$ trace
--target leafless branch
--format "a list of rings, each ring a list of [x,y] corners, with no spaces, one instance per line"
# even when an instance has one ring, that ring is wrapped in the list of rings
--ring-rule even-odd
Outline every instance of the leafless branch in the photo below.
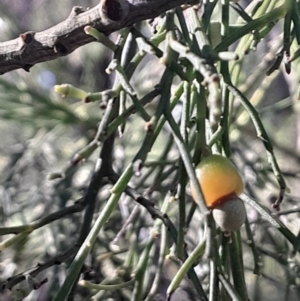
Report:
[[[28,232],[28,233],[44,226],[52,222],[62,218],[68,215],[82,211],[85,207],[85,205],[82,200],[78,201],[73,205],[69,206],[68,206],[50,214],[38,220],[26,225],[7,227],[0,227],[0,236],[10,234],[18,234],[24,232]]]
[[[39,263],[34,267],[26,271],[9,278],[0,284],[0,291],[7,289],[11,289],[16,285],[26,279],[26,276],[36,277],[38,274],[47,269],[55,265],[59,265],[76,254],[80,246],[76,244],[70,248],[66,251],[58,255],[43,263]]]
[[[38,63],[56,59],[69,54],[79,47],[96,40],[84,32],[85,26],[90,26],[107,35],[115,31],[129,26],[140,21],[157,17],[166,11],[186,3],[195,3],[200,1],[194,0],[101,0],[97,6],[91,9],[86,10],[81,7],[75,6],[66,20],[46,30],[39,32],[29,31],[21,34],[16,39],[0,43],[0,74],[21,68],[27,71],[33,66]]]

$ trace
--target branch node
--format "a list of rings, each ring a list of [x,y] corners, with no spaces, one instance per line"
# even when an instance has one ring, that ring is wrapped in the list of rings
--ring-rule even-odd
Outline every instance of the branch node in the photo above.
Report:
[[[26,72],[30,72],[31,67],[35,66],[32,64],[25,64],[23,67],[23,68]]]
[[[62,55],[66,55],[68,52],[67,47],[59,40],[61,39],[57,39],[53,47],[54,52],[56,53],[60,53]]]
[[[71,18],[80,14],[86,11],[83,7],[79,6],[74,6],[71,11],[70,16],[69,14],[69,18]]]
[[[141,175],[141,170],[143,166],[143,161],[139,159],[135,161],[133,165],[133,168],[134,174],[136,177],[140,177]]]
[[[19,38],[20,37],[22,41],[23,46],[24,45],[26,44],[27,45],[31,43],[34,39],[35,33],[34,31],[30,31],[20,34]]]
[[[129,4],[127,1],[123,0],[101,0],[100,6],[104,17],[110,20],[115,22],[119,22],[123,20],[127,15],[129,10]]]

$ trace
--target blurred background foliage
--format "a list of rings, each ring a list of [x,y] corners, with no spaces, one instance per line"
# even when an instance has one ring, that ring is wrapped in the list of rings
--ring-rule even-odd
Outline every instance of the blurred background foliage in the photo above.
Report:
[[[22,70],[16,70],[0,77],[0,193],[1,227],[15,226],[29,223],[74,203],[84,195],[92,174],[97,156],[97,151],[82,164],[68,173],[64,179],[50,181],[46,176],[52,173],[64,171],[72,157],[89,143],[95,135],[103,113],[97,102],[87,104],[71,98],[62,98],[53,92],[53,85],[69,83],[86,91],[95,92],[111,88],[115,80],[114,74],[106,75],[105,70],[114,55],[101,44],[93,43],[76,50],[69,56],[34,66],[29,74]],[[270,25],[270,30],[258,45],[251,49],[247,43],[251,35],[246,35],[241,42],[236,43],[230,47],[239,53],[240,60],[231,62],[229,66],[232,81],[239,88],[255,107],[270,137],[277,158],[288,185],[288,191],[279,213],[274,212],[271,206],[278,194],[278,185],[267,159],[263,144],[258,138],[248,114],[238,101],[231,99],[230,136],[232,156],[243,176],[248,194],[273,212],[296,237],[299,233],[300,141],[300,112],[298,91],[300,71],[299,58],[293,62],[290,74],[286,73],[283,64],[270,75],[266,75],[282,48],[283,19]],[[241,229],[245,275],[250,300],[300,300],[300,276],[299,255],[284,236],[251,207],[247,206],[248,219],[259,257],[259,273],[253,274],[254,260],[245,228]],[[122,195],[118,206],[99,235],[90,255],[86,261],[86,279],[96,283],[112,283],[117,278],[125,279],[136,268],[146,246],[153,220],[144,208],[136,205],[128,196]],[[29,235],[25,235],[15,243],[5,249],[3,245],[8,236],[2,236],[0,272],[1,281],[27,270],[40,262],[44,262],[72,246],[76,241],[82,220],[82,213],[75,213],[36,230]],[[31,0],[24,1],[2,0],[0,4],[0,31],[1,41],[9,40],[28,30],[41,31],[58,23],[67,17],[73,5],[92,7],[98,4],[96,0],[59,1]],[[147,193],[159,208],[168,195],[177,195],[179,154],[168,126],[164,126],[145,162],[141,177],[133,177],[130,184],[142,194]],[[116,138],[113,163],[116,173],[121,174],[140,148],[144,138],[145,122],[137,115],[131,115],[126,122],[124,133]],[[143,96],[159,83],[164,68],[155,57],[147,54],[130,81],[139,95]],[[52,300],[64,280],[69,261],[65,264],[55,265],[39,274],[40,279],[47,277],[49,282],[32,291],[24,300]],[[168,254],[173,241],[165,237],[165,244],[158,238],[151,249],[148,261],[144,292],[149,292],[161,258]],[[132,300],[132,286],[119,290],[108,291],[102,290],[95,295],[95,291],[79,286],[73,296],[74,300],[109,300]],[[161,281],[152,300],[164,300],[165,292],[180,265],[171,255],[176,252],[171,248],[171,254],[162,264]],[[185,237],[188,253],[193,250],[203,235],[201,215],[196,210]],[[213,43],[218,44],[221,15],[221,1],[217,1],[207,31]],[[170,300],[199,300],[188,278],[184,279]],[[209,266],[205,259],[195,269],[206,292],[209,286]],[[100,213],[109,197],[111,184],[107,183],[100,189],[95,215]],[[178,228],[178,203],[173,201],[166,212]],[[246,24],[234,9],[230,7],[230,24]],[[115,237],[133,211],[135,217],[120,238]],[[282,2],[264,0],[261,7],[265,6],[265,12],[271,11]],[[181,100],[173,111],[174,118],[179,122],[183,105]],[[151,117],[158,104],[156,99],[145,108]],[[153,29],[145,22],[138,26],[149,37]],[[0,292],[1,300],[12,300],[11,291]],[[186,198],[187,214],[192,208],[191,198],[187,188]],[[240,6],[244,8],[260,1],[239,1]],[[295,53],[299,46],[294,38],[290,52]],[[177,78],[173,85],[174,91],[180,82]],[[117,33],[111,35],[111,39],[115,41],[117,37]]]

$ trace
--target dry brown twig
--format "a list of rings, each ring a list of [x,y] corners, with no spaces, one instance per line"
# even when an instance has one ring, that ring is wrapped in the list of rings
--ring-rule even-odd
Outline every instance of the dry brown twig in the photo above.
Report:
[[[33,66],[38,63],[56,59],[69,54],[79,47],[96,40],[92,37],[84,32],[85,26],[90,26],[107,35],[117,30],[130,26],[135,23],[144,20],[154,18],[168,10],[187,3],[194,4],[200,1],[195,0],[101,0],[97,6],[91,9],[86,10],[81,7],[75,6],[66,20],[50,28],[40,32],[29,31],[21,34],[16,39],[0,43],[0,74],[21,68],[27,71]]]

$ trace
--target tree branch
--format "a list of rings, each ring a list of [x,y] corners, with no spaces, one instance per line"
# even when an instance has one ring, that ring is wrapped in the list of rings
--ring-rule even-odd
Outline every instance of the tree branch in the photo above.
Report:
[[[28,72],[32,66],[38,63],[56,59],[69,54],[79,47],[96,40],[84,32],[85,26],[91,26],[107,35],[113,32],[143,20],[154,18],[168,10],[186,3],[194,4],[198,2],[197,0],[101,0],[99,4],[95,7],[86,11],[81,7],[75,6],[66,20],[46,30],[39,32],[30,31],[23,33],[16,39],[0,43],[0,74],[21,68]]]
[[[35,277],[40,273],[45,270],[55,265],[59,265],[67,260],[76,254],[80,246],[77,244],[74,245],[67,250],[66,251],[61,253],[47,261],[43,263],[38,262],[36,266],[26,271],[9,278],[6,280],[0,283],[0,291],[2,291],[6,289],[10,289],[11,290],[14,286],[23,281],[27,278],[25,277],[29,275],[32,277]]]

